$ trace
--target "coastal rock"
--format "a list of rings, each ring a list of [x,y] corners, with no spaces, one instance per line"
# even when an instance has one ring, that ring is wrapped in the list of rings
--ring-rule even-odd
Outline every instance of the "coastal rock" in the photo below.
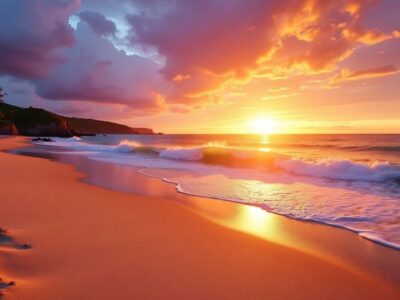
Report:
[[[37,138],[33,138],[32,141],[35,142],[53,142],[55,141],[50,138],[46,137],[42,138],[43,137],[39,137]]]

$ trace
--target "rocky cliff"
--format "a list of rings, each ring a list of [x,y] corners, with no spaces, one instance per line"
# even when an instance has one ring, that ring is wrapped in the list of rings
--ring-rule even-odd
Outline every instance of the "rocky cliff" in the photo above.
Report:
[[[72,136],[77,134],[64,118],[42,109],[32,108],[31,107],[26,109],[20,109],[15,111],[12,120],[16,127],[20,135],[35,136],[54,136],[67,137]]]
[[[4,103],[0,103],[0,134],[14,135],[18,134],[30,136],[52,136],[69,137],[74,135],[97,134],[153,134],[153,130],[146,128],[138,128],[138,129],[115,123],[104,121],[89,119],[73,118],[61,116],[45,110],[37,108],[22,108]]]
[[[132,128],[125,125],[110,122],[91,119],[73,118],[66,118],[67,122],[71,125],[74,130],[82,134],[154,134],[153,129],[143,128]]]

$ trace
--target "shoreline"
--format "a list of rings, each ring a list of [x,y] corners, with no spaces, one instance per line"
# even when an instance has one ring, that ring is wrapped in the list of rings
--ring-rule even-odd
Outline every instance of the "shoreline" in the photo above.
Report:
[[[268,210],[264,204],[256,204],[227,199],[223,199],[215,197],[205,196],[188,193],[180,189],[178,184],[176,182],[170,181],[161,176],[147,174],[143,171],[148,168],[129,166],[127,167],[133,169],[138,173],[146,177],[155,178],[168,185],[173,185],[176,192],[184,195],[188,197],[203,199],[211,199],[219,201],[235,203],[236,204],[259,208],[269,213],[283,217],[292,220],[337,228],[353,233],[368,241],[387,248],[396,250],[400,250],[400,245],[381,239],[373,237],[367,237],[363,232],[353,228],[338,224],[308,219],[297,218],[281,213],[272,210]],[[56,162],[63,163],[74,166],[76,169],[85,174],[85,177],[82,181],[84,182],[91,183],[90,178],[91,174],[88,174],[89,169],[81,166],[72,160],[72,161],[65,160],[63,156],[67,155],[70,156],[74,156],[73,152],[64,155],[63,152],[53,153],[49,154],[42,151],[34,152],[30,152],[30,149],[34,149],[37,145],[32,144],[29,148],[15,149],[14,154],[21,155],[44,158],[45,159],[49,159]],[[83,161],[89,161],[93,164],[113,164],[90,159],[86,157],[79,159]],[[119,191],[118,187],[112,186],[107,187],[112,190]],[[104,184],[99,184],[93,183],[95,186],[106,187]],[[144,193],[143,195],[149,196],[148,194]],[[172,198],[180,198],[178,197],[169,197]],[[120,166],[120,163],[115,165]],[[134,194],[136,193],[132,192],[130,193]],[[89,179],[85,178],[89,177]]]
[[[68,139],[55,140],[55,144],[37,143],[31,148],[46,157],[46,152],[73,155],[83,151],[93,151],[94,157],[89,153],[82,156],[90,157],[91,161],[102,161],[111,163],[117,167],[121,165],[129,165],[133,168],[138,168],[138,172],[146,176],[155,177],[175,185],[178,192],[193,196],[210,198],[260,207],[272,213],[307,222],[313,222],[346,229],[376,243],[400,250],[400,241],[397,237],[400,229],[396,224],[396,215],[385,214],[393,209],[396,210],[398,188],[395,177],[400,171],[396,166],[400,161],[385,156],[383,163],[360,163],[354,156],[349,162],[339,156],[326,166],[322,155],[317,151],[319,159],[307,161],[310,154],[304,156],[306,166],[298,165],[293,172],[285,167],[270,173],[256,167],[247,169],[242,163],[237,167],[221,160],[209,161],[207,152],[208,146],[188,146],[195,152],[186,157],[178,157],[187,150],[176,149],[172,146],[156,146],[158,142],[153,141],[143,148],[134,143],[149,143],[140,139],[119,136],[105,139],[100,138],[92,140]],[[196,172],[206,176],[198,179],[204,181],[205,187],[196,190],[198,183]],[[352,172],[354,179],[340,179],[346,176],[346,169],[360,170]],[[388,206],[384,207],[374,201],[383,197],[393,201],[383,201]],[[239,148],[227,146],[230,155],[222,154],[233,160],[230,151],[238,148],[248,152],[248,148]],[[315,168],[314,174],[297,175],[310,168]],[[369,174],[366,178],[354,175],[361,170]],[[221,187],[208,179],[215,175],[214,182],[223,181]],[[287,164],[298,164],[293,153],[288,156],[295,158]],[[235,187],[241,186],[241,180],[245,180],[243,192]],[[137,155],[129,156],[130,152],[143,154],[143,160]],[[171,151],[164,160],[164,151]],[[170,173],[163,173],[167,164]],[[182,172],[178,169],[183,169],[183,181],[179,180]],[[163,141],[172,145],[178,141]],[[153,155],[161,159],[152,162]],[[254,182],[254,199],[252,199],[253,185]],[[211,171],[201,170],[204,166]],[[285,205],[287,198],[293,198]],[[221,170],[212,170],[221,166]],[[223,188],[232,184],[231,188]],[[321,198],[321,202],[313,200]],[[55,161],[61,161],[56,156]],[[384,157],[377,157],[378,161]],[[238,179],[239,183],[232,183]],[[344,173],[338,170],[345,169]],[[352,156],[351,152],[345,154]],[[187,178],[189,183],[184,183]]]
[[[207,296],[214,298],[240,298],[244,296],[260,299],[269,296],[275,299],[305,299],[323,294],[325,299],[348,299],[352,295],[361,299],[373,299],[378,296],[400,296],[399,286],[392,285],[399,273],[392,270],[393,281],[373,273],[354,272],[351,265],[338,266],[335,261],[324,260],[310,252],[305,253],[275,241],[264,240],[234,226],[224,219],[226,212],[222,212],[222,217],[210,217],[210,210],[220,206],[224,209],[234,210],[245,205],[213,203],[211,199],[182,196],[187,198],[185,205],[163,200],[167,197],[135,195],[82,183],[88,177],[70,166],[47,160],[1,153],[0,160],[12,174],[31,179],[36,184],[35,193],[27,195],[16,191],[20,203],[30,203],[30,198],[34,198],[39,208],[29,207],[46,217],[42,220],[24,220],[18,214],[29,217],[29,211],[21,212],[24,208],[8,207],[0,213],[1,226],[10,227],[10,237],[33,243],[33,249],[22,253],[11,253],[3,262],[3,251],[0,247],[0,275],[16,278],[17,286],[7,291],[11,299],[37,299],[28,297],[41,294],[40,299],[48,299],[52,295],[59,299],[85,295],[90,298],[111,299],[103,296],[112,294],[113,287],[101,287],[102,293],[82,286],[74,280],[73,291],[66,291],[65,285],[70,281],[57,277],[64,267],[82,273],[82,264],[66,266],[67,262],[51,259],[57,265],[51,277],[48,273],[50,266],[39,252],[43,251],[50,255],[61,257],[71,255],[81,263],[83,255],[93,267],[100,257],[109,259],[109,252],[97,254],[96,250],[114,249],[114,255],[119,254],[125,259],[120,260],[120,255],[113,258],[118,261],[117,267],[106,263],[106,275],[90,273],[83,277],[86,283],[104,282],[111,272],[123,281],[130,282],[127,278],[139,281],[141,286],[116,291],[122,298],[127,295],[163,297],[161,291],[172,297]],[[308,236],[312,229],[320,232],[311,236],[318,239],[325,235],[338,235],[333,242],[343,244],[336,247],[345,252],[347,246],[352,254],[364,249],[374,253],[378,257],[385,254],[380,260],[386,269],[389,262],[396,264],[400,255],[398,251],[378,245],[369,245],[358,240],[354,234],[345,234],[337,228],[325,229],[310,224],[299,230]],[[97,237],[92,240],[84,240],[102,229],[107,231],[109,227],[118,227],[120,231],[117,237],[110,238],[118,245],[130,245],[132,239],[141,244],[140,251],[134,253],[105,245],[105,240]],[[39,179],[30,177],[32,171],[23,168],[24,164],[33,165],[54,176],[44,177],[56,186],[41,185]],[[55,242],[67,246],[78,240],[93,250],[80,253],[51,245]],[[1,138],[0,150],[5,150],[7,142],[11,149],[23,144],[24,138]],[[271,226],[280,223],[293,229],[300,221],[282,221],[285,217],[274,216],[270,217]],[[0,191],[11,194],[17,178],[3,178],[11,187],[2,186]],[[58,224],[47,229],[52,232],[43,238],[37,235],[51,220]],[[41,280],[54,283],[51,287],[41,286],[44,291],[38,291],[34,283]],[[55,219],[47,210],[51,207],[59,211],[60,220]],[[159,189],[161,194],[165,193],[167,182],[158,184],[150,183]],[[47,194],[64,200],[59,203],[60,208],[54,205]],[[166,251],[174,255],[167,257],[173,262],[158,261]],[[19,221],[24,221],[27,229],[16,229],[23,226],[11,217],[11,213],[16,214]],[[58,195],[57,188],[70,186],[71,190],[65,190],[67,195]],[[171,226],[172,232],[159,227],[160,218],[167,222],[163,226]],[[90,218],[96,217],[98,228],[94,228],[87,218],[90,211]],[[139,271],[127,269],[126,261],[137,263],[129,266],[139,266]],[[190,281],[183,274],[191,275],[200,280],[197,284]],[[246,250],[246,255],[231,252],[233,244],[235,249]],[[149,291],[155,278],[158,286],[159,291]],[[288,240],[295,243],[303,238],[288,236]],[[68,242],[58,235],[61,227],[64,231]],[[119,219],[102,220],[101,216],[109,219],[110,215],[123,217]],[[213,276],[213,272],[227,276],[231,280]],[[189,259],[187,250],[191,250],[197,260]],[[167,275],[182,280],[178,282],[167,280]],[[69,225],[76,228],[68,228],[68,220],[74,220],[78,224]],[[80,195],[88,195],[88,200],[75,199]],[[16,164],[10,161],[18,161],[19,170],[11,170]],[[273,261],[267,257],[281,257],[280,262]],[[33,182],[25,182],[20,188],[31,190],[25,187]],[[160,264],[144,259],[149,258],[147,253]],[[152,227],[146,231],[141,226],[146,225]],[[160,249],[154,250],[152,245],[159,245]],[[17,206],[20,204],[7,201],[11,205]],[[348,245],[349,240],[355,243],[352,247]],[[207,255],[198,252],[202,248]],[[132,220],[133,215],[141,221]],[[365,245],[360,249],[354,249],[360,245]],[[23,280],[25,273],[31,274]],[[19,262],[22,257],[26,264]],[[94,209],[88,211],[86,205]],[[227,258],[231,264],[225,265]],[[355,293],[354,287],[361,289]],[[149,242],[148,236],[154,237]],[[63,290],[65,295],[58,295]],[[276,239],[284,239],[278,235]],[[213,237],[212,242],[206,240]],[[366,263],[361,259],[361,265]]]

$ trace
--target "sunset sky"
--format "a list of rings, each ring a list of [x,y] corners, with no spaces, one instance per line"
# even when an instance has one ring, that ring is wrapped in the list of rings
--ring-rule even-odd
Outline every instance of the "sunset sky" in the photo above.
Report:
[[[400,133],[400,0],[171,0],[0,0],[0,84],[8,93],[7,102],[15,105],[43,107],[59,114],[104,119],[133,126],[150,127],[166,133],[234,133],[257,132],[257,127],[264,122],[275,133],[364,133],[372,132]]]

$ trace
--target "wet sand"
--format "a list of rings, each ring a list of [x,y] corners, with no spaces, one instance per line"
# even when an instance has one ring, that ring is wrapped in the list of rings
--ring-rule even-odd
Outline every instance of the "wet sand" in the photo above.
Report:
[[[8,229],[7,235],[11,240],[0,245],[0,277],[15,281],[16,285],[1,289],[7,299],[388,299],[399,299],[400,252],[367,241],[350,232],[321,225],[296,221],[266,213],[255,207],[195,197],[173,196],[173,187],[154,179],[135,178],[138,186],[151,185],[152,195],[138,192],[136,196],[126,191],[116,191],[87,184],[84,180],[94,184],[94,178],[86,177],[71,166],[43,159],[0,153],[0,226]],[[25,138],[0,138],[0,150],[22,147]],[[31,243],[32,249],[19,249],[14,246]],[[260,227],[270,229],[260,231]]]

